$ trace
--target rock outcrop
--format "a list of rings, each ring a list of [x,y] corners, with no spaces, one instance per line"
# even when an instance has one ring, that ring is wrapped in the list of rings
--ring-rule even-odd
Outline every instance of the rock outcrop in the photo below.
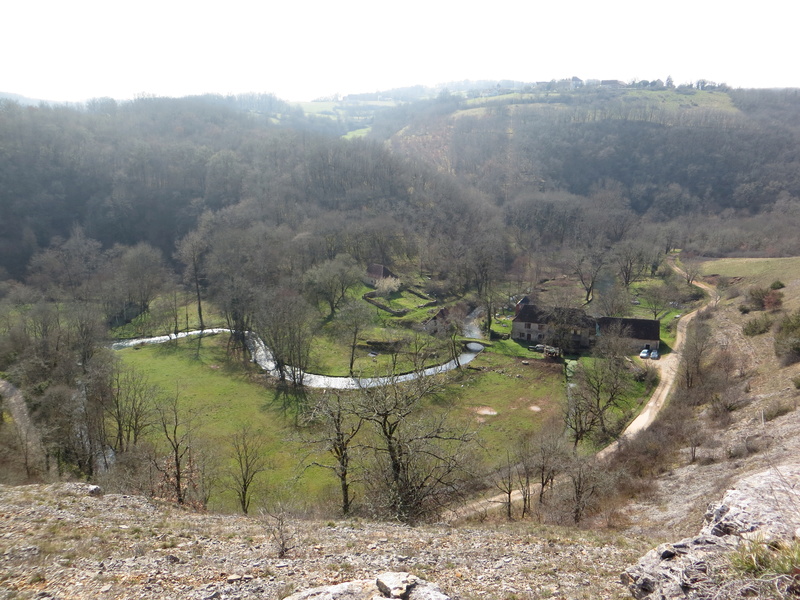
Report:
[[[284,600],[376,600],[382,598],[388,598],[394,600],[449,600],[448,596],[441,592],[439,587],[406,572],[388,572],[378,575],[376,579],[365,579],[352,581],[330,586],[319,587],[296,593]]]
[[[663,544],[647,553],[635,566],[628,569],[621,576],[622,581],[637,600],[697,599],[714,597],[721,584],[716,575],[727,568],[729,552],[735,549],[745,540],[758,540],[768,542],[796,539],[800,533],[800,464],[773,468],[741,480],[731,489],[727,491],[720,503],[710,505],[705,517],[705,522],[698,536],[672,544]]]

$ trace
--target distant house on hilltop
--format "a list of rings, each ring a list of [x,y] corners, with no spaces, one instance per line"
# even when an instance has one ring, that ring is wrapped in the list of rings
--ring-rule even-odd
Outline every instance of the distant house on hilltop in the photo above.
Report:
[[[379,281],[388,277],[398,278],[393,272],[383,265],[374,263],[368,266],[366,273],[362,280],[367,286],[376,287],[378,282]]]

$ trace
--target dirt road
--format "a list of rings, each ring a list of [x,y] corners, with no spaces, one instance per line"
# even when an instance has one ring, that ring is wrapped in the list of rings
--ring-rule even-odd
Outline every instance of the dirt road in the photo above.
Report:
[[[648,401],[639,414],[625,429],[618,440],[612,443],[597,454],[598,458],[603,459],[614,453],[618,448],[621,440],[645,430],[652,424],[669,397],[676,379],[681,357],[681,353],[688,325],[705,306],[715,306],[719,300],[719,296],[715,288],[703,282],[695,281],[692,284],[708,293],[709,299],[706,304],[692,312],[682,316],[678,324],[675,343],[671,352],[658,360],[650,363],[658,368],[660,376],[659,383]],[[507,502],[507,494],[500,494],[473,502],[465,506],[451,510],[445,516],[445,521],[451,522],[481,514]],[[684,276],[684,272],[675,264],[674,260],[667,260],[671,267],[677,274]],[[512,495],[512,502],[519,502],[522,498],[521,492],[517,489]],[[538,483],[530,491],[532,498],[538,493]]]

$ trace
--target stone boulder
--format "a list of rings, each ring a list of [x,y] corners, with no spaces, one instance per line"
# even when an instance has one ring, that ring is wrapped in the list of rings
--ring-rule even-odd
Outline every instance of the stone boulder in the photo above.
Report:
[[[698,536],[672,544],[663,544],[652,550],[621,575],[621,579],[636,600],[661,600],[707,598],[716,585],[710,576],[715,569],[725,568],[727,564],[727,553],[737,548],[743,540],[775,541],[796,539],[800,525],[800,464],[773,468],[741,480],[727,492],[720,503],[710,505],[705,515],[705,522]]]
[[[387,572],[378,575],[376,579],[357,580],[331,586],[317,587],[288,596],[285,600],[375,600],[386,598],[397,600],[449,600],[448,596],[443,593],[437,586],[406,572]]]

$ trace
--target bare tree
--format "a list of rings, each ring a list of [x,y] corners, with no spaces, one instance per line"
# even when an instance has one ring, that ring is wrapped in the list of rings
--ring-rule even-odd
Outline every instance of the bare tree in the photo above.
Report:
[[[195,292],[200,330],[205,329],[202,306],[202,291],[204,276],[203,259],[209,248],[207,233],[199,229],[189,233],[178,242],[175,256],[186,266],[185,277],[190,280]]]
[[[502,467],[496,473],[494,479],[494,484],[504,497],[505,510],[507,520],[512,520],[512,508],[513,494],[516,489],[516,466],[512,460],[510,451],[506,451],[506,459]]]
[[[164,477],[166,484],[178,504],[184,504],[187,498],[187,484],[186,477],[187,465],[191,448],[195,424],[191,414],[182,408],[179,401],[180,395],[177,389],[175,393],[162,398],[156,406],[157,424],[167,443],[169,452],[165,460],[154,460],[154,466]]]
[[[426,406],[423,411],[423,401],[436,392],[441,384],[438,377],[419,377],[402,383],[395,379],[384,386],[362,389],[359,398],[359,413],[372,434],[364,443],[365,448],[372,451],[375,460],[370,479],[378,509],[403,522],[416,522],[434,513],[459,494],[467,462],[466,452],[474,435],[468,427],[456,427],[447,410]]]
[[[353,258],[345,254],[341,254],[330,260],[327,260],[308,270],[305,276],[305,284],[311,298],[317,301],[323,301],[328,304],[331,318],[339,306],[345,299],[349,290],[360,282],[361,271]]]
[[[312,443],[321,444],[334,460],[334,464],[325,464],[314,461],[313,465],[327,469],[333,472],[339,481],[341,493],[342,514],[346,516],[350,513],[352,498],[350,488],[350,463],[352,456],[352,445],[363,423],[363,418],[358,414],[357,407],[351,399],[336,391],[330,390],[318,395],[314,404],[306,419],[306,423],[313,429],[307,437]]]
[[[661,284],[657,284],[648,286],[641,290],[640,295],[644,306],[651,312],[654,320],[658,320],[662,316],[669,310],[670,304],[675,297],[674,291],[665,285]]]
[[[644,274],[649,266],[645,251],[641,245],[632,241],[627,241],[619,244],[615,247],[612,259],[621,282],[626,289]]]
[[[288,513],[284,506],[279,502],[277,506],[271,509],[263,508],[261,511],[261,518],[267,530],[269,536],[274,546],[278,558],[285,558],[288,553],[295,548],[295,531]]]
[[[526,440],[523,445],[526,457],[526,461],[532,474],[538,479],[539,487],[538,502],[543,505],[546,491],[551,488],[559,472],[563,471],[569,458],[569,451],[566,445],[561,424],[556,420],[551,420],[544,424],[541,430]]]
[[[592,303],[594,307],[593,312],[598,316],[624,317],[631,313],[631,296],[627,288],[618,284],[610,288],[600,292],[596,301]]]
[[[573,395],[578,396],[593,413],[603,435],[607,437],[609,433],[608,424],[608,413],[613,409],[620,408],[627,392],[630,388],[630,380],[623,360],[615,357],[609,358],[596,358],[590,363],[582,363],[577,367],[574,378]]]
[[[229,452],[233,460],[233,464],[228,473],[231,488],[235,493],[240,507],[243,513],[248,514],[252,498],[253,488],[256,478],[268,468],[266,452],[267,440],[262,431],[254,429],[250,423],[244,423],[228,439]]]
[[[466,307],[460,304],[449,308],[444,316],[442,325],[437,328],[436,335],[446,345],[448,357],[456,364],[457,368],[461,368],[460,359],[463,349],[462,340],[464,325],[467,319]]]
[[[687,285],[691,286],[700,275],[703,272],[700,264],[696,262],[688,260],[684,260],[682,263],[682,271],[683,277],[687,284]]]
[[[603,491],[604,481],[608,476],[604,469],[600,468],[594,457],[590,457],[575,455],[570,462],[565,474],[569,485],[572,506],[571,511],[573,522],[577,525],[583,520]]]
[[[708,325],[699,321],[698,319],[694,319],[687,328],[679,371],[682,378],[682,384],[687,389],[691,389],[698,381],[702,374],[706,355],[712,344],[712,339]]]
[[[564,408],[563,416],[565,427],[573,441],[573,449],[577,449],[579,444],[596,430],[598,424],[598,420],[596,412],[590,401],[585,395],[573,393],[568,387],[568,401]]]
[[[372,316],[372,311],[368,305],[361,301],[350,301],[341,308],[335,322],[336,330],[342,337],[346,339],[350,350],[349,359],[349,375],[354,376],[354,366],[359,339],[367,327],[371,324]]]
[[[598,277],[605,264],[605,253],[596,248],[588,247],[574,253],[570,260],[570,266],[573,272],[578,278],[585,291],[585,303],[592,301],[595,285]]]
[[[108,392],[103,399],[103,408],[111,426],[109,441],[115,452],[120,453],[128,452],[138,445],[147,431],[154,426],[156,417],[155,406],[159,394],[158,388],[150,383],[146,375],[132,367],[127,367],[116,364],[112,373]]]
[[[312,338],[311,324],[311,309],[307,302],[297,293],[288,289],[269,290],[259,303],[254,322],[255,330],[270,350],[274,359],[279,377],[283,382],[288,378],[295,386],[302,386],[304,374],[307,369],[310,355]]]
[[[166,279],[166,271],[161,252],[146,243],[142,242],[133,247],[122,249],[113,267],[120,278],[120,283],[126,291],[128,301],[137,305],[140,312],[146,312],[149,308],[150,304],[159,292]]]

